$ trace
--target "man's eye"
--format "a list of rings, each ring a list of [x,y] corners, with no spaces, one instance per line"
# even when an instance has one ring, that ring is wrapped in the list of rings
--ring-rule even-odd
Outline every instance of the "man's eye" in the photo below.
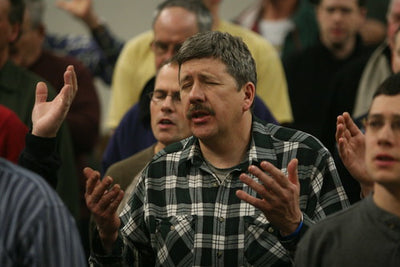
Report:
[[[210,81],[207,81],[206,84],[211,85],[218,85],[218,83]]]
[[[190,83],[185,83],[181,85],[181,90],[185,90],[190,89],[191,85]]]
[[[400,120],[395,120],[392,122],[392,126],[391,126],[393,130],[395,130],[400,131]]]
[[[154,98],[158,99],[156,100],[161,100],[165,99],[166,95],[165,93],[161,92],[155,92],[154,94]]]
[[[383,122],[379,120],[369,120],[368,122],[368,126],[374,129],[380,128],[383,124]]]
[[[167,45],[163,43],[157,43],[156,41],[155,45],[156,49],[162,50],[166,50],[168,49],[168,45]]]
[[[172,95],[172,99],[177,102],[180,102],[181,100],[180,93],[179,92]]]

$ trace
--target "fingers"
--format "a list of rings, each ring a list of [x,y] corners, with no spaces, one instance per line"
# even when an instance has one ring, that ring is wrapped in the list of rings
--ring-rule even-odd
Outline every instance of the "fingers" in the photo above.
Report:
[[[95,187],[99,182],[100,178],[100,173],[88,167],[85,167],[83,171],[85,177],[87,181],[86,182],[86,194],[91,195]]]
[[[67,68],[67,72],[68,71],[72,72],[72,76],[71,79],[74,92],[76,93],[77,89],[78,91],[78,86],[77,77],[75,72],[74,67],[73,65],[69,65]]]
[[[244,173],[240,175],[240,180],[252,188],[263,198],[269,201],[273,201],[276,196],[282,195],[282,188],[280,184],[274,179],[256,166],[253,165],[248,167],[249,173],[250,173],[258,178],[261,183],[258,182],[254,179]],[[265,171],[272,170],[271,164],[266,162],[261,162],[261,166]],[[272,171],[271,175],[275,178],[274,175],[284,175],[280,171],[276,172]],[[278,181],[281,178],[277,178]]]
[[[345,112],[344,114],[343,112],[343,118],[344,116],[346,128],[350,131],[351,136],[354,136],[360,133],[360,129],[358,127],[354,122],[350,116],[349,113]]]
[[[258,194],[265,198],[265,196],[266,198],[268,193],[265,184],[261,184],[256,181],[245,173],[242,173],[239,177],[242,182],[246,184],[250,187],[254,189]]]
[[[114,185],[111,189],[110,187],[113,181],[113,179],[109,176],[104,177],[104,179],[100,182],[100,173],[88,167],[86,167],[83,171],[86,178],[87,178],[85,195],[86,203],[91,212],[97,213],[101,212],[103,214],[111,214],[115,212],[123,197],[123,192],[118,184]]]
[[[272,164],[266,161],[262,161],[260,165],[262,169],[266,172],[270,173],[270,175],[274,178],[269,177],[267,177],[271,179],[266,179],[265,182],[267,182],[268,186],[272,189],[278,190],[281,187],[286,188],[289,186],[289,182],[286,177],[282,172],[281,170],[277,168]],[[262,171],[260,170],[262,174],[263,172]],[[261,178],[258,176],[257,176],[257,177]]]
[[[236,191],[236,196],[240,199],[248,203],[261,210],[264,210],[267,206],[267,209],[270,205],[268,202],[261,199],[259,199],[255,197],[253,197],[241,190],[237,190],[239,191]]]
[[[342,137],[345,130],[345,124],[344,117],[341,115],[337,117],[336,127],[336,131],[335,136],[336,142],[339,142],[339,139]]]
[[[292,159],[289,163],[287,168],[288,170],[288,178],[290,182],[298,187],[299,186],[298,171],[298,160],[296,159]]]
[[[66,70],[64,74],[64,84],[67,84],[71,86],[73,91],[73,94],[74,96],[78,89],[78,84],[76,74],[73,65],[69,65]]]
[[[64,73],[64,85],[60,92],[57,96],[56,98],[60,100],[64,105],[63,108],[67,108],[68,109],[72,103],[77,91],[78,85],[77,87],[77,82],[76,75],[74,69],[74,68],[71,64],[70,67],[69,65]]]
[[[113,214],[117,209],[119,205],[122,200],[124,194],[119,185],[115,184],[112,188],[104,193],[98,203],[99,203],[98,208],[106,213]]]
[[[38,104],[42,103],[47,101],[48,91],[46,84],[43,82],[38,82],[36,88],[36,94],[35,101],[35,105]]]

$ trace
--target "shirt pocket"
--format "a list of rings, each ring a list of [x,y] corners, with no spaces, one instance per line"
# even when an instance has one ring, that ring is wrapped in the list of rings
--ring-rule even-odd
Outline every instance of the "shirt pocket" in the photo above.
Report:
[[[277,236],[278,232],[268,221],[262,213],[254,216],[245,216],[244,219],[244,255],[246,260],[249,264],[258,266],[265,263],[269,266],[274,266],[273,262],[289,261],[286,251],[279,241]]]
[[[153,243],[157,254],[157,261],[162,265],[168,264],[179,265],[181,261],[190,262],[193,257],[193,250],[196,222],[196,216],[190,215],[178,215],[180,216],[163,217],[165,218],[155,217],[155,227]]]

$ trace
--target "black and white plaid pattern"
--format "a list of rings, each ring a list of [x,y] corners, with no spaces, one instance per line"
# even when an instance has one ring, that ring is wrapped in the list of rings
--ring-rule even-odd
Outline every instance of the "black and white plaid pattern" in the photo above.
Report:
[[[197,138],[191,137],[169,147],[155,156],[143,173],[137,188],[121,215],[122,223],[121,233],[125,246],[125,253],[135,247],[139,252],[139,261],[153,262],[158,266],[257,266],[290,265],[291,259],[289,252],[280,242],[278,232],[268,221],[262,212],[237,198],[235,192],[240,189],[253,196],[257,195],[255,191],[240,181],[238,177],[242,172],[246,172],[249,164],[259,165],[261,161],[267,160],[286,173],[289,161],[296,157],[299,161],[298,173],[301,185],[300,207],[304,214],[304,224],[308,226],[332,213],[348,206],[348,200],[337,174],[335,166],[329,152],[313,137],[305,133],[270,124],[266,125],[254,118],[252,138],[247,160],[238,166],[222,183],[214,176],[202,157]]]

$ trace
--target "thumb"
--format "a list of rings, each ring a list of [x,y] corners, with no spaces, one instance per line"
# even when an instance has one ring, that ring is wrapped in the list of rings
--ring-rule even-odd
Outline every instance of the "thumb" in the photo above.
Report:
[[[46,84],[43,82],[39,82],[36,87],[36,92],[35,105],[42,103],[47,101],[48,91]]]

